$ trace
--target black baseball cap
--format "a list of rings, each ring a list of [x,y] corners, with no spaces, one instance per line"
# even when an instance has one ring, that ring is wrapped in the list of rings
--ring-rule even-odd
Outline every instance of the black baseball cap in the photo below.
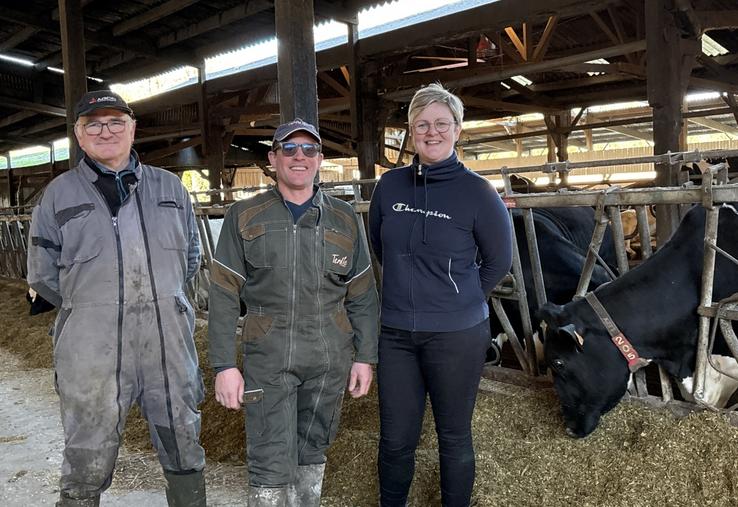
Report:
[[[99,90],[85,93],[78,102],[75,107],[75,120],[82,116],[90,115],[93,111],[100,109],[113,109],[122,111],[133,117],[133,111],[123,99],[121,96],[109,90]]]
[[[272,144],[283,141],[296,132],[303,131],[315,138],[318,142],[322,142],[321,138],[315,126],[299,118],[297,118],[289,122],[280,125],[275,131]]]

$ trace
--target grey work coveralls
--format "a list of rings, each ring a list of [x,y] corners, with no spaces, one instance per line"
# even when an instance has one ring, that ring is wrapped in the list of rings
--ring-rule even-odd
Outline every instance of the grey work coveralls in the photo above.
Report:
[[[263,389],[263,399],[245,405],[249,481],[252,486],[280,486],[293,483],[296,466],[325,463],[325,453],[337,430],[343,396],[352,362],[375,363],[377,358],[378,300],[368,249],[361,230],[362,225],[349,204],[318,191],[313,198],[313,204],[296,223],[277,189],[273,189],[233,205],[227,212],[220,235],[212,270],[209,306],[210,359],[214,367],[235,366],[235,332],[240,298],[247,305],[247,313],[243,330],[244,377],[246,390]]]
[[[95,497],[109,486],[127,414],[133,402],[138,402],[149,424],[151,437],[165,472],[200,470],[204,467],[204,452],[199,443],[200,415],[197,407],[203,398],[203,386],[194,341],[194,312],[185,296],[185,283],[199,268],[199,240],[189,196],[176,175],[138,163],[134,170],[139,183],[120,207],[117,217],[113,217],[105,199],[93,184],[98,175],[83,161],[79,166],[51,181],[33,212],[28,259],[28,281],[33,289],[60,308],[54,331],[54,365],[66,443],[61,478],[61,493],[73,498]]]

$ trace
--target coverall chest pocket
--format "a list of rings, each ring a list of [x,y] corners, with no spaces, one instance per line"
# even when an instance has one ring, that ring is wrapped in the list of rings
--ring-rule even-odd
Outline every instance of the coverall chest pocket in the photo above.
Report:
[[[162,196],[157,199],[156,218],[156,223],[151,225],[156,225],[156,234],[163,249],[168,250],[175,250],[186,251],[188,248],[188,238],[185,232],[185,223],[184,204],[180,197]]]
[[[95,216],[92,212],[95,207],[93,203],[85,203],[80,205],[66,208],[57,212],[55,217],[61,232],[62,240],[61,251],[59,257],[59,267],[70,267],[75,264],[87,262],[100,254],[102,247],[102,239]]]
[[[335,229],[326,228],[324,232],[324,269],[329,273],[334,273],[340,276],[344,276],[348,274],[352,267],[353,253],[353,241],[351,237]]]
[[[284,268],[287,264],[287,227],[284,223],[266,224],[263,223],[250,225],[243,227],[240,232],[243,241],[245,260],[251,265],[256,268]]]

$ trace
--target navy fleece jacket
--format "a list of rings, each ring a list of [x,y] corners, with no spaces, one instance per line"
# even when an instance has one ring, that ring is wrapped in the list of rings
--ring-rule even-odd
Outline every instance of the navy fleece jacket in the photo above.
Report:
[[[487,180],[469,170],[453,154],[448,160],[427,167],[418,163],[417,156],[412,165],[391,170],[381,176],[372,196],[369,215],[370,239],[374,252],[383,269],[381,324],[393,328],[417,331],[455,331],[472,327],[488,317],[487,295],[510,269],[512,253],[510,221],[503,202],[494,188]]]

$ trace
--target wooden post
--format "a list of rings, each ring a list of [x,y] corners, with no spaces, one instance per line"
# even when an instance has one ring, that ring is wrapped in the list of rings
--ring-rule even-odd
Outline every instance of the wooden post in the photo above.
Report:
[[[358,136],[356,147],[360,177],[362,179],[372,179],[376,177],[375,165],[380,159],[380,155],[384,149],[384,122],[385,114],[381,111],[377,91],[376,75],[364,75],[360,78],[352,79],[354,86],[358,88]],[[368,194],[362,197],[369,199],[372,189],[365,185],[361,189]]]
[[[360,138],[360,116],[361,99],[360,92],[361,90],[359,74],[359,50],[358,25],[353,23],[347,23],[347,43],[349,56],[348,69],[348,79],[350,87],[350,106],[351,128],[351,137],[355,147]]]
[[[198,80],[200,88],[200,94],[198,98],[198,112],[200,123],[200,129],[204,141],[202,145],[208,171],[209,189],[221,189],[222,170],[224,165],[224,149],[222,140],[224,131],[222,124],[216,125],[210,118],[207,90],[207,83],[205,76],[204,61],[198,68]],[[209,195],[211,204],[222,202],[221,195],[215,193]]]
[[[700,50],[699,41],[694,38],[683,38],[674,20],[672,0],[650,0],[645,3],[647,55],[647,88],[649,104],[653,109],[653,126],[654,154],[658,155],[670,151],[681,151],[687,148],[680,143],[682,130],[682,104],[695,58]],[[677,206],[656,206],[657,230],[657,244],[662,245],[669,239],[679,225],[679,215]],[[679,165],[656,164],[656,185],[660,187],[678,185]]]
[[[8,181],[9,205],[12,207],[19,205],[18,200],[18,187],[14,181],[14,173],[13,169],[7,169],[6,173],[7,175]]]
[[[547,137],[548,153],[548,162],[563,162],[568,160],[568,137],[571,131],[571,112],[568,110],[552,115],[545,115],[544,118],[549,133]],[[560,170],[558,174],[561,181],[561,186],[564,187],[568,186],[568,173]]]
[[[212,122],[208,122],[207,131],[207,136],[205,140],[207,155],[208,176],[210,189],[220,189],[222,186],[222,173],[224,166],[224,155],[223,144],[224,126]],[[221,194],[211,194],[211,203],[221,202]]]
[[[59,0],[59,16],[64,74],[64,84],[67,125],[67,134],[69,141],[69,168],[75,167],[82,157],[82,153],[74,133],[74,107],[83,94],[87,92],[84,34],[84,24],[80,0]]]
[[[313,0],[275,0],[275,23],[278,46],[278,55],[277,60],[280,112],[281,123],[290,121],[298,117],[318,127],[317,88],[317,71],[313,31],[314,21]]]

